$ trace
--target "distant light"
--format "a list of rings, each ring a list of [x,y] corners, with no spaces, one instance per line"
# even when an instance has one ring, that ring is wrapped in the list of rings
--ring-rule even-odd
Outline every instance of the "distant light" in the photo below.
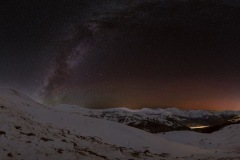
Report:
[[[210,126],[193,126],[195,127],[190,127],[191,129],[195,129],[208,128]]]

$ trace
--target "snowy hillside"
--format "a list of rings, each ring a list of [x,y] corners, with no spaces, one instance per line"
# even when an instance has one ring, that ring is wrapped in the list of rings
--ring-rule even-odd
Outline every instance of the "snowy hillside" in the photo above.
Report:
[[[81,108],[66,107],[66,106],[52,108],[37,103],[26,96],[13,90],[1,89],[0,94],[0,160],[17,159],[22,159],[26,160],[31,159],[74,159],[89,160],[93,159],[100,160],[111,160],[140,159],[202,159],[211,157],[212,159],[222,157],[236,157],[236,149],[240,147],[238,143],[232,145],[226,145],[225,151],[220,148],[209,148],[196,145],[190,145],[184,141],[173,139],[181,134],[174,135],[173,138],[153,134],[122,124],[110,121],[84,116],[89,110]],[[224,132],[219,132],[219,138],[221,134],[228,135],[228,137],[233,136],[229,143],[236,140],[239,134],[239,125],[236,125],[234,132],[230,129],[228,133],[228,128],[224,128]],[[222,143],[223,147],[227,141],[226,138]],[[125,109],[120,109],[123,111],[133,112]],[[147,117],[144,110],[144,115]],[[183,137],[186,137],[184,133]]]
[[[212,126],[221,124],[226,122],[236,116],[240,115],[239,111],[212,112],[203,110],[183,110],[175,108],[159,109],[153,109],[145,108],[138,110],[133,110],[125,108],[105,109],[86,109],[75,106],[69,105],[59,105],[54,107],[64,111],[75,112],[79,114],[84,116],[102,119],[113,121],[144,130],[148,132],[154,133],[158,133],[170,131],[183,130],[190,130],[191,127],[200,126]]]
[[[240,159],[240,143],[239,139],[240,131],[240,124],[234,124],[236,125],[231,125],[224,128],[216,132],[209,134],[198,133],[190,131],[175,131],[162,134],[159,134],[160,137],[175,142],[177,142],[191,146],[207,149],[211,150],[215,150],[215,153],[219,153],[223,158],[227,152],[230,156],[230,152],[233,157],[239,157],[235,159]]]

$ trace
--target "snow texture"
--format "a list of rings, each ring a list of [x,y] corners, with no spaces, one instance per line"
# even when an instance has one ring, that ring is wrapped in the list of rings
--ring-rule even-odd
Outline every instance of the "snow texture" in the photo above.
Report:
[[[73,106],[64,105],[56,107],[49,107],[38,103],[26,96],[16,91],[8,89],[0,89],[0,160],[17,159],[35,160],[46,159],[64,159],[62,160],[74,159],[89,160],[94,159],[99,160],[103,159],[108,160],[141,159],[202,159],[209,158],[213,159],[222,158],[239,158],[240,145],[239,141],[240,125],[234,125],[226,127],[224,129],[212,134],[202,134],[188,131],[182,132],[171,132],[164,134],[152,134],[126,125],[103,119],[92,118],[84,115],[90,112],[96,112],[96,110],[90,110]],[[118,112],[136,112],[131,110],[122,108],[112,110]],[[147,112],[152,114],[152,109],[144,109],[137,112],[142,112],[147,116]],[[168,114],[172,113],[170,108]],[[156,112],[163,112],[161,109]],[[185,114],[180,112],[179,114]]]

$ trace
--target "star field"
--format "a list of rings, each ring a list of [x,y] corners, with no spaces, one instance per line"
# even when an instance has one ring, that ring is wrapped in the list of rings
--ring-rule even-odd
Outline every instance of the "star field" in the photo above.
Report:
[[[220,110],[225,109],[239,109],[240,83],[240,38],[240,9],[240,2],[223,0],[199,1],[190,0],[184,1],[173,1],[161,0],[147,1],[143,0],[137,1],[119,1],[109,0],[102,2],[94,0],[82,1],[73,0],[47,1],[38,1],[34,2],[9,0],[0,4],[0,56],[0,76],[0,86],[13,88],[24,92],[35,99],[44,103],[52,104],[67,103],[93,108],[124,107],[134,108],[149,107],[178,107],[182,108]]]

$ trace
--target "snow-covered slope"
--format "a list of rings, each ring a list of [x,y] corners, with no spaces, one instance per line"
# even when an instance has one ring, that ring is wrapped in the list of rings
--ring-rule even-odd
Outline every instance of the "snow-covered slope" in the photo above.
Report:
[[[240,159],[240,142],[239,138],[240,132],[240,124],[236,124],[232,125],[229,125],[218,131],[210,134],[199,133],[191,131],[175,131],[166,133],[162,133],[158,135],[162,138],[165,138],[170,141],[177,142],[188,145],[211,150],[215,150],[215,153],[222,157],[228,155],[232,155],[230,156],[237,158],[235,159]]]
[[[231,122],[236,123],[240,122],[240,115],[236,116],[231,119],[227,121]]]
[[[145,108],[138,110],[133,110],[125,108],[105,109],[86,109],[75,106],[69,105],[59,105],[55,107],[63,111],[68,111],[75,112],[84,116],[91,117],[108,120],[120,123],[137,128],[153,133],[157,133],[169,131],[184,130],[190,130],[190,127],[199,126],[209,126],[216,125],[224,123],[235,116],[240,114],[240,111],[236,111],[213,112],[202,110],[183,110],[175,108],[159,109],[153,109]]]
[[[172,142],[153,134],[121,124],[110,121],[102,120],[83,116],[75,112],[59,110],[44,106],[13,90],[4,89],[0,91],[0,120],[0,160],[11,159],[84,159],[159,159],[164,157],[171,159],[174,157],[187,157],[193,154],[198,155],[212,154],[210,151],[178,143]]]
[[[232,127],[237,129],[233,131],[226,128],[224,132],[220,132],[215,136],[220,138],[216,142],[214,147],[203,147],[194,142],[192,146],[187,140],[180,141],[186,136],[193,137],[192,132],[180,132],[172,136],[168,135],[156,135],[122,124],[111,121],[84,116],[89,110],[81,108],[61,106],[53,108],[42,105],[32,100],[26,96],[13,90],[4,89],[0,89],[0,160],[17,159],[22,159],[26,160],[31,159],[70,159],[93,160],[91,159],[102,160],[149,159],[155,160],[160,159],[206,159],[204,158],[217,159],[220,157],[237,157],[237,152],[240,147],[236,140],[236,137],[239,133],[237,127]],[[122,112],[127,111],[133,113],[133,111],[121,108]],[[220,137],[226,135],[226,139],[222,142]],[[203,137],[211,139],[214,135],[209,136]],[[221,142],[221,148],[215,146]],[[146,110],[145,108],[144,114],[147,118]],[[225,142],[229,144],[224,146]],[[231,134],[234,138],[231,139]],[[116,111],[119,109],[112,109]],[[202,136],[205,134],[198,134]]]

